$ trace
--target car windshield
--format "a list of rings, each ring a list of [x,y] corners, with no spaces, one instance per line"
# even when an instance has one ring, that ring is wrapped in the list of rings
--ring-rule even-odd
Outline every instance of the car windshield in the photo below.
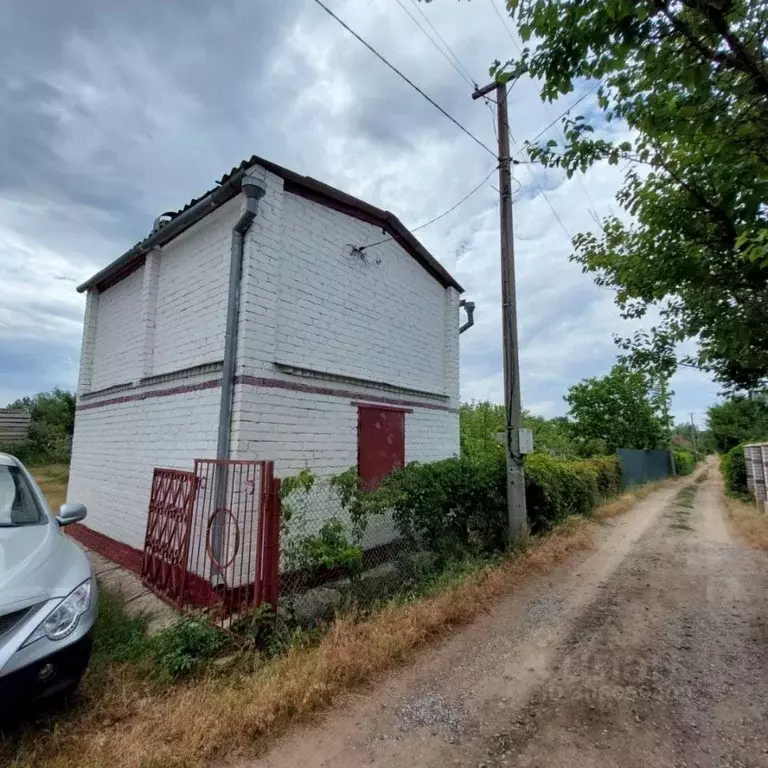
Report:
[[[42,511],[33,494],[29,484],[18,467],[0,464],[0,527],[12,527],[38,524],[46,521]]]

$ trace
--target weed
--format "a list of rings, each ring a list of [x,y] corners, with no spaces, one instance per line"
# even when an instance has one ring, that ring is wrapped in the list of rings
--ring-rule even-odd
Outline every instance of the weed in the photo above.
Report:
[[[728,513],[740,538],[750,547],[755,549],[768,550],[768,513],[758,511],[754,502],[746,503],[738,499],[726,498]]]
[[[673,522],[670,527],[674,529],[691,531],[694,530],[692,526],[687,523],[683,522]]]
[[[624,513],[637,503],[661,487],[666,481],[659,481],[645,484],[641,486],[637,486],[615,498],[597,507],[592,514],[591,517],[599,521],[611,518]]]
[[[705,482],[708,478],[708,470],[704,470],[696,479],[695,481],[697,484],[701,484]]]
[[[693,503],[697,491],[696,487],[692,485],[688,485],[681,489],[675,496],[674,502],[677,506],[687,508],[693,508],[694,504]]]
[[[372,680],[385,669],[409,659],[417,649],[459,627],[464,626],[490,607],[492,601],[533,573],[551,567],[574,552],[590,547],[592,536],[586,520],[572,517],[545,537],[533,540],[525,551],[496,561],[456,564],[407,597],[385,604],[378,613],[362,620],[356,613],[337,618],[324,633],[299,631],[284,640],[284,652],[270,661],[250,655],[254,667],[247,675],[239,664],[229,676],[200,675],[191,683],[148,687],[155,675],[151,669],[137,677],[130,665],[113,665],[129,676],[115,677],[100,699],[91,699],[66,719],[40,731],[9,752],[0,745],[0,763],[20,766],[31,764],[44,768],[126,768],[138,766],[193,766],[223,751],[246,749],[268,734],[281,730],[287,723],[327,705],[342,692]],[[160,646],[167,650],[170,669],[187,669],[186,655],[191,648],[208,653],[219,645],[188,626],[168,629]],[[127,637],[125,642],[107,644],[117,655],[133,653],[132,641]]]
[[[181,618],[169,627],[157,633],[148,640],[148,651],[154,658],[156,666],[156,674],[162,679],[176,680],[188,676],[197,671],[208,661],[216,657],[229,642],[228,636],[224,631],[212,626],[204,621],[185,618]]]
[[[550,568],[573,553],[591,547],[593,530],[583,517],[571,516],[544,537],[533,537],[512,554],[449,562],[444,572],[436,575],[427,562],[410,587],[370,615],[354,613],[336,618],[322,630],[296,631],[267,645],[274,658],[246,651],[225,671],[213,676],[208,660],[228,649],[226,635],[196,621],[184,620],[148,640],[140,636],[140,623],[120,628],[120,604],[104,617],[106,634],[98,654],[106,683],[86,690],[85,706],[76,708],[64,719],[36,731],[10,752],[0,744],[0,763],[20,766],[33,764],[41,768],[186,768],[227,753],[251,750],[266,736],[276,734],[289,723],[325,707],[342,692],[372,681],[386,669],[409,659],[420,648],[462,626],[489,609],[495,599],[518,586],[535,572]],[[618,514],[649,493],[652,489],[633,489],[628,501],[615,499],[606,514]],[[259,644],[272,617],[259,614],[251,618],[255,646]],[[183,675],[194,675],[193,679],[178,682]],[[175,682],[160,685],[158,679]]]

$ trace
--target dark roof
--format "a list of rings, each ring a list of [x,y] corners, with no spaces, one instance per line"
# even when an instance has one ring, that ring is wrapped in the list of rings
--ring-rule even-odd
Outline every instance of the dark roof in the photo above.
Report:
[[[451,286],[462,292],[464,290],[442,265],[435,259],[394,214],[376,207],[311,177],[302,175],[254,155],[225,174],[214,188],[188,202],[185,206],[170,215],[163,227],[138,243],[116,260],[77,288],[81,292],[92,287],[103,289],[114,283],[138,267],[151,247],[168,242],[184,230],[169,232],[167,237],[163,238],[163,229],[177,230],[167,224],[211,195],[216,195],[215,201],[197,220],[189,222],[189,226],[239,193],[243,173],[254,164],[261,166],[284,179],[284,191],[296,194],[380,227],[406,250],[434,277],[444,286]]]

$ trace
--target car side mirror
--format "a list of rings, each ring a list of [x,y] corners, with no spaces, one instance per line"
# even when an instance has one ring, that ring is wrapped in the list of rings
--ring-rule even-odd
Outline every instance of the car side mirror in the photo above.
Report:
[[[60,526],[64,526],[81,521],[87,516],[87,510],[85,505],[77,503],[67,503],[60,506],[59,513],[56,519]]]

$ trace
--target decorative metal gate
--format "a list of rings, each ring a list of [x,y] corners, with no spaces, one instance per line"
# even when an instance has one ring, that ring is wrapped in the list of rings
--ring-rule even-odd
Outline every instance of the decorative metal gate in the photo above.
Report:
[[[190,537],[190,530],[198,480],[192,472],[170,469],[155,468],[154,472],[145,539],[141,576],[144,583],[171,603],[182,606],[186,584]]]
[[[144,582],[160,596],[180,608],[203,608],[212,622],[228,627],[232,617],[266,601],[276,607],[279,563],[279,480],[274,479],[273,461],[197,459],[192,472],[160,469],[155,470],[148,520],[142,574]]]

